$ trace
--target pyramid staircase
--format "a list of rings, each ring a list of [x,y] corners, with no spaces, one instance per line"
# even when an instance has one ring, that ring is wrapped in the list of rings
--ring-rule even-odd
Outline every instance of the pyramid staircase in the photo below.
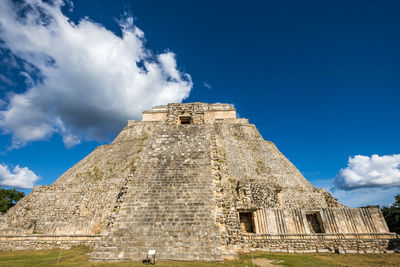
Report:
[[[189,125],[178,127],[174,125],[164,125],[150,137],[139,161],[133,179],[128,183],[122,203],[112,225],[95,249],[91,256],[91,260],[96,261],[109,260],[122,261],[140,260],[144,259],[149,249],[155,249],[157,259],[201,260],[216,261],[222,260],[220,255],[221,245],[220,237],[215,222],[214,202],[212,186],[210,151],[210,135],[207,126]]]

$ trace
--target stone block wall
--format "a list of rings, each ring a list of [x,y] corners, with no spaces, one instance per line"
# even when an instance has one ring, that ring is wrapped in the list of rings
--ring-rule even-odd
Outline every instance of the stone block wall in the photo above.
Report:
[[[210,145],[210,128],[206,125],[187,125],[183,126],[171,125],[161,125],[150,135],[148,145],[145,147],[136,172],[132,182],[128,184],[127,192],[114,223],[98,245],[90,258],[94,261],[115,261],[142,260],[149,249],[156,249],[158,259],[186,260],[221,260],[221,243],[219,233],[215,223],[213,195],[213,185],[211,176]]]
[[[328,193],[322,189],[314,188],[303,176],[299,171],[276,147],[272,142],[264,141],[255,126],[246,122],[238,123],[226,123],[222,122],[214,124],[217,141],[220,148],[220,152],[225,155],[227,172],[224,178],[231,181],[236,188],[231,192],[238,200],[236,203],[244,208],[311,208],[334,207],[342,207],[342,205]]]
[[[223,248],[225,252],[233,251],[240,252],[244,249],[256,248],[260,250],[279,249],[283,252],[292,251],[324,251],[328,247],[351,251],[369,252],[374,251],[384,251],[392,240],[397,240],[397,236],[390,233],[378,207],[354,209],[344,207],[326,191],[322,189],[315,188],[307,181],[290,161],[282,155],[273,143],[264,140],[254,126],[245,121],[237,121],[230,123],[224,121],[213,123],[214,129],[212,139],[212,160],[217,221],[221,233]],[[253,229],[254,233],[243,233],[244,226],[240,222],[240,213],[252,213],[254,224],[248,229]],[[320,220],[322,229],[313,229]],[[314,219],[310,223],[307,219],[307,215]],[[264,235],[270,235],[266,240]]]
[[[116,142],[110,145],[101,146],[60,177],[52,186],[38,186],[27,196],[21,200],[5,214],[0,225],[0,234],[6,235],[13,234],[44,234],[83,235],[98,234],[105,229],[121,193],[124,189],[125,185],[132,175],[143,147],[147,140],[145,134],[123,142]]]
[[[225,104],[213,104],[197,103],[175,104],[173,103],[166,106],[156,106],[151,110],[143,112],[142,121],[157,121],[164,122],[167,124],[181,124],[180,117],[186,117],[190,118],[190,124],[198,124],[211,123],[217,120],[234,119],[236,118],[236,111],[231,105]]]
[[[0,236],[0,251],[19,250],[31,250],[44,249],[67,248],[74,246],[83,245],[91,247],[98,243],[100,239],[100,235],[71,235],[73,236],[65,235],[9,235],[5,236]]]
[[[378,207],[371,207],[367,208],[334,208],[312,209],[275,209],[269,208],[252,211],[256,232],[260,234],[307,234],[318,233],[313,228],[307,215],[315,216],[317,225],[316,229],[320,230],[320,233],[337,234],[349,234],[356,233],[361,234],[388,233],[389,231],[382,215]]]
[[[260,251],[269,252],[292,253],[348,253],[352,254],[356,253],[360,254],[369,253],[393,253],[396,248],[399,249],[400,241],[396,235],[380,236],[376,236],[376,238],[344,238],[340,236],[331,236],[331,238],[325,238],[326,236],[322,235],[316,238],[308,238],[305,236],[298,238],[286,236],[271,238],[248,238],[241,240],[234,240],[229,247],[235,251],[239,252]]]

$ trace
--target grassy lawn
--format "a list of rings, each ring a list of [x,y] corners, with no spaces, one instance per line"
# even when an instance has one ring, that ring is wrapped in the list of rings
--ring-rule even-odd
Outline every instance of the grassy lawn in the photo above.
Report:
[[[40,250],[20,251],[0,252],[0,266],[3,267],[10,266],[14,267],[25,266],[90,266],[96,267],[105,266],[147,266],[140,263],[133,263],[129,262],[121,263],[94,263],[88,262],[89,256],[86,254],[90,252],[90,248],[80,246],[78,247],[74,247],[68,250],[63,250],[59,263],[57,265],[57,261],[61,250]],[[165,266],[169,267],[178,266],[191,266],[189,267],[202,266],[210,267],[217,266],[234,266],[236,267],[251,266],[251,258],[241,258],[240,260],[234,261],[227,261],[223,263],[187,262],[157,262],[155,266]]]
[[[278,265],[291,266],[302,266],[306,267],[311,266],[376,266],[400,266],[400,254],[276,254],[264,253],[262,254],[254,254],[254,258],[264,258],[273,259],[279,261]],[[246,257],[250,257],[247,254]]]
[[[281,254],[259,253],[254,253],[253,257],[258,264],[267,264],[275,263],[282,266],[400,266],[400,254],[383,254],[361,255],[354,254],[350,255],[328,254]],[[88,258],[89,248],[85,247],[75,247],[69,250],[63,250],[59,264],[57,262],[60,250],[15,251],[9,252],[0,252],[0,266],[62,266],[145,266],[140,263],[92,263],[88,262]],[[241,255],[240,260],[228,261],[221,263],[189,262],[160,262],[155,265],[159,266],[191,266],[189,267],[200,266],[210,267],[217,266],[232,266],[236,267],[253,266],[251,254]]]

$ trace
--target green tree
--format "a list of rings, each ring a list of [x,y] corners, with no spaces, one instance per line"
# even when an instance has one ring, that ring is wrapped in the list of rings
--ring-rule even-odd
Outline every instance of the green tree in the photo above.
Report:
[[[383,206],[382,211],[383,215],[386,221],[390,231],[395,233],[400,234],[400,195],[396,195],[395,198],[395,203],[394,203],[388,207]]]
[[[15,205],[19,200],[25,196],[25,193],[18,191],[14,189],[6,189],[0,188],[0,213],[4,213],[8,211],[8,209]]]

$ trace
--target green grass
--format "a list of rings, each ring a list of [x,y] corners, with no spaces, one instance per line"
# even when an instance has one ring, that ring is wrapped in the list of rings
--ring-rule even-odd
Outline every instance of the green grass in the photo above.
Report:
[[[277,265],[292,266],[300,267],[317,266],[360,266],[400,266],[400,254],[281,254],[259,253],[255,253],[253,258],[265,258],[282,261]]]
[[[349,254],[282,254],[260,253],[253,253],[254,259],[260,258],[264,258],[277,261],[274,263],[280,266],[327,266],[400,266],[400,254],[372,254],[367,255]],[[68,250],[63,250],[61,256],[59,264],[56,263],[60,253],[60,249],[50,250],[18,251],[4,252],[0,252],[0,266],[4,267],[9,266],[17,267],[22,266],[90,266],[98,267],[103,266],[144,266],[143,264],[127,262],[123,263],[92,263],[88,261],[90,249],[86,247],[78,246],[80,247],[74,247]],[[237,260],[218,263],[194,262],[157,262],[156,266],[160,266],[171,267],[175,266],[179,267],[186,266],[193,267],[197,266],[214,267],[218,266],[249,267],[253,267],[251,254],[244,254]]]
[[[93,263],[88,261],[90,249],[82,246],[74,247],[68,250],[62,250],[62,252],[59,264],[56,263],[60,253],[60,249],[50,250],[41,250],[19,251],[14,251],[0,252],[0,266],[3,267],[38,266],[92,266],[96,267],[105,266],[146,266],[141,263],[123,262],[125,263]],[[156,266],[164,266],[168,267],[179,266],[188,266],[192,267],[199,266],[211,267],[218,266],[232,266],[236,267],[251,266],[251,259],[246,258],[234,261],[228,261],[221,263],[190,262],[157,262]]]
[[[279,260],[280,262],[275,264],[279,265],[300,267],[304,266],[306,267],[311,266],[341,266],[339,265],[331,265],[330,262],[316,257],[314,255],[300,254],[256,254],[255,253],[254,258],[266,258],[270,259]]]

